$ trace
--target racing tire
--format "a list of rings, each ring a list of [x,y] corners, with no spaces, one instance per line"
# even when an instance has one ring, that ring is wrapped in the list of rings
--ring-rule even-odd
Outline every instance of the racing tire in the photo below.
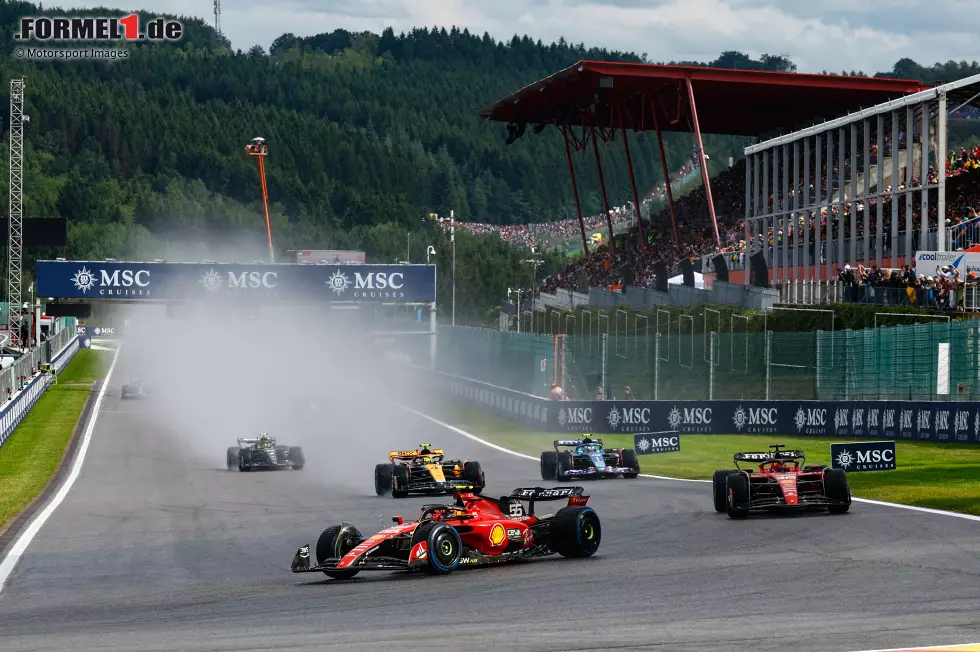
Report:
[[[560,556],[568,558],[579,558],[592,556],[598,549],[601,541],[601,524],[597,513],[590,507],[573,506],[560,509],[556,514],[551,524],[550,535],[551,546]]]
[[[389,464],[379,464],[375,465],[374,480],[375,489],[378,496],[382,496],[388,493],[392,490],[392,485],[393,465]]]
[[[743,473],[730,474],[726,479],[727,507],[728,516],[733,519],[746,518],[749,513],[748,505],[750,500],[749,478]]]
[[[404,498],[409,495],[408,486],[409,488],[410,478],[408,468],[400,464],[396,464],[392,466],[392,476],[391,495],[395,498]]]
[[[240,448],[236,446],[234,447],[230,447],[227,449],[226,458],[227,470],[233,470],[237,467],[238,463],[238,459]]]
[[[541,453],[540,460],[540,470],[542,480],[553,481],[557,479],[557,451],[546,451]]]
[[[463,546],[461,538],[457,530],[445,523],[439,522],[429,522],[418,527],[413,535],[411,549],[420,542],[425,541],[427,552],[422,569],[425,573],[433,575],[443,575],[448,574],[457,569],[461,562],[463,551]]]
[[[633,473],[624,473],[622,477],[629,479],[634,479],[638,477],[640,471],[640,467],[637,455],[634,449],[622,449],[620,460],[622,466],[633,468],[637,471]]]
[[[719,470],[714,472],[713,477],[713,499],[715,511],[720,513],[726,511],[727,501],[727,477],[738,472],[738,470]]]
[[[471,493],[479,495],[485,486],[485,476],[481,464],[477,461],[465,461],[463,469],[462,477],[476,486]]]
[[[297,446],[293,446],[288,449],[288,459],[291,463],[291,469],[297,471],[302,470],[305,465],[305,456],[301,447]]]
[[[120,398],[123,400],[127,399],[131,394],[127,390],[129,389],[125,386],[123,386],[121,390],[121,393]]]
[[[572,479],[565,472],[574,468],[574,464],[572,452],[568,451],[562,451],[557,453],[557,462],[555,479],[558,481],[569,481]]]
[[[846,513],[849,509],[851,501],[851,495],[848,484],[845,471],[841,469],[829,469],[824,472],[824,495],[833,500],[843,503],[843,504],[832,505],[828,506],[828,511],[832,514],[841,514]]]
[[[318,564],[322,564],[328,559],[342,557],[365,539],[356,528],[349,524],[343,522],[339,525],[329,527],[323,531],[318,539],[316,547],[316,553]],[[358,574],[359,570],[323,570],[324,574],[334,579],[349,579]]]
[[[248,449],[240,449],[238,453],[238,465],[239,471],[243,472],[251,470],[251,451]]]

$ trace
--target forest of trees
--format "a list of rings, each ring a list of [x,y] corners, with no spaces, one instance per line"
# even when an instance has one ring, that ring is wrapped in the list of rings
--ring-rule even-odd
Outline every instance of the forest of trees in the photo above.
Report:
[[[439,264],[448,263],[449,245],[426,216],[454,209],[458,219],[504,224],[546,221],[575,214],[561,139],[553,129],[506,147],[504,126],[479,119],[479,109],[528,83],[582,59],[645,61],[647,56],[560,42],[548,44],[523,36],[503,42],[458,29],[416,29],[407,34],[335,32],[302,38],[284,33],[270,47],[236,51],[205,22],[184,18],[185,38],[173,44],[127,45],[132,55],[123,61],[39,62],[22,61],[12,55],[19,16],[49,13],[28,2],[0,2],[0,66],[4,80],[22,75],[26,80],[26,112],[32,118],[26,133],[25,216],[64,216],[70,220],[70,245],[65,255],[77,258],[181,257],[226,248],[229,242],[249,242],[260,252],[265,236],[257,168],[243,147],[254,135],[267,138],[270,149],[267,165],[274,237],[278,251],[301,248],[363,248],[375,262],[403,260],[410,239],[413,262],[424,260],[425,243],[436,246]],[[517,263],[524,254],[489,238],[457,235],[458,315],[482,316],[512,285],[529,285],[528,270]],[[662,179],[655,139],[632,137],[633,160],[642,193]],[[788,57],[725,52],[712,62],[677,62],[718,67],[795,71]],[[928,69],[904,59],[887,75],[947,80],[978,72],[977,64],[938,64]],[[619,205],[630,197],[622,150],[609,147],[604,160],[610,200]],[[746,139],[711,135],[704,145],[716,162],[739,155]],[[593,167],[582,160],[580,186],[586,212],[595,214],[600,206]],[[668,135],[668,163],[674,170],[690,155],[693,141],[690,135]],[[5,132],[0,167],[8,165]],[[561,261],[554,255],[544,267],[557,267]],[[0,89],[4,105],[9,91],[5,82]]]

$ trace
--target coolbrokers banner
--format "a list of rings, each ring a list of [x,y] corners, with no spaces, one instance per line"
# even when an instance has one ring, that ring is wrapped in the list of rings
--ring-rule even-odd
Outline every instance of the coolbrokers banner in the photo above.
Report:
[[[229,298],[338,302],[431,302],[435,300],[435,265],[339,265],[158,263],[61,261],[43,260],[36,263],[37,296],[70,299],[149,301],[214,300]]]
[[[767,434],[787,436],[852,437],[968,443],[980,443],[980,404],[963,402],[871,401],[718,401],[573,401],[553,402],[554,409],[549,410],[549,426],[553,431],[606,434],[633,434],[655,430],[674,430],[681,434]]]

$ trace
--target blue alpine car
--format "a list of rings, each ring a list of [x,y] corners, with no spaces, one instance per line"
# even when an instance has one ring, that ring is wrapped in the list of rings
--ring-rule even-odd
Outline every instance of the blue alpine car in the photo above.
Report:
[[[629,478],[636,478],[641,471],[635,449],[616,448],[604,449],[602,439],[593,439],[586,434],[581,440],[557,440],[553,441],[555,450],[542,452],[540,460],[542,479],[564,481],[580,478],[620,477]]]

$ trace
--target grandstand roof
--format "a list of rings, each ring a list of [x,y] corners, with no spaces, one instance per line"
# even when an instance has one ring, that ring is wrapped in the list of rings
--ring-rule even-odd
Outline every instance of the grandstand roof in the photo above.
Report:
[[[535,125],[543,124],[593,125],[597,127],[617,127],[621,124],[614,108],[618,103],[623,109],[625,126],[635,131],[653,130],[651,107],[655,105],[661,131],[690,132],[693,128],[685,80],[691,79],[700,129],[705,133],[762,137],[783,133],[930,88],[918,81],[881,78],[853,77],[617,62],[581,61],[542,80],[530,84],[481,110],[481,117],[494,121]],[[601,104],[594,113],[590,108],[596,101],[598,91]]]

